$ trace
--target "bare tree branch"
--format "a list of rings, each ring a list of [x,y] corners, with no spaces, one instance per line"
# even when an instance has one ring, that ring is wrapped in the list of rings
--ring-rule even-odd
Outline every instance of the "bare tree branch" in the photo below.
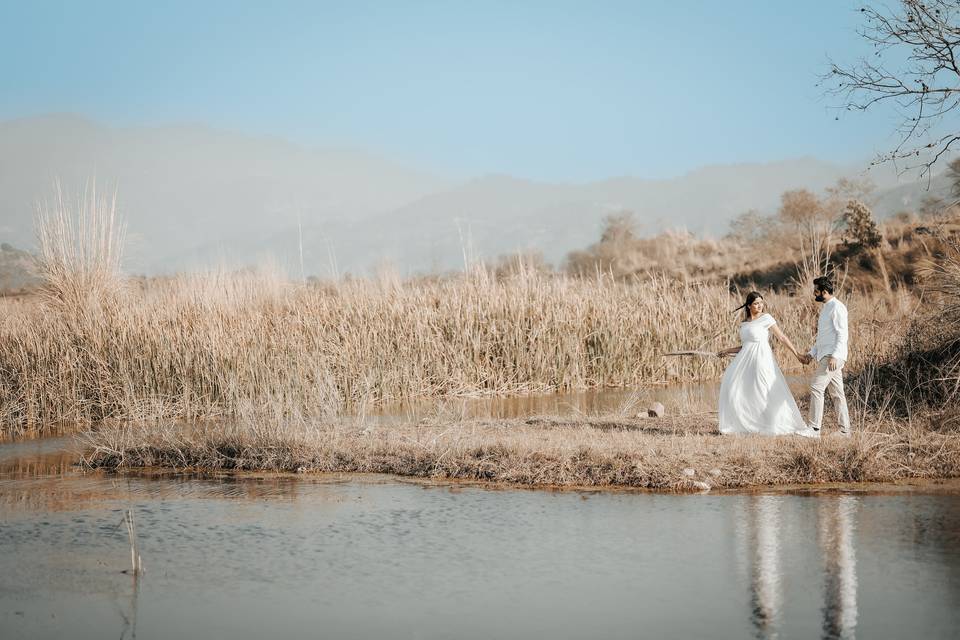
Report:
[[[826,94],[839,100],[838,107],[850,111],[865,111],[881,103],[894,103],[901,112],[903,120],[897,128],[901,139],[891,151],[879,155],[872,163],[915,161],[904,170],[917,169],[929,178],[932,167],[960,140],[960,126],[950,123],[951,133],[934,135],[932,131],[960,107],[960,67],[957,60],[957,51],[960,46],[960,0],[901,0],[896,10],[866,6],[860,8],[865,24],[858,34],[874,47],[873,57],[862,59],[848,67],[830,61],[830,71],[820,79]]]

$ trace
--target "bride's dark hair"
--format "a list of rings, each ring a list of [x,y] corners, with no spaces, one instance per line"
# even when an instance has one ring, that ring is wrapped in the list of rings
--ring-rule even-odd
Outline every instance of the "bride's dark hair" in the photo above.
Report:
[[[751,321],[751,316],[750,306],[758,299],[763,300],[763,296],[758,291],[751,291],[746,297],[745,303],[733,311],[735,312],[744,309],[744,321]]]

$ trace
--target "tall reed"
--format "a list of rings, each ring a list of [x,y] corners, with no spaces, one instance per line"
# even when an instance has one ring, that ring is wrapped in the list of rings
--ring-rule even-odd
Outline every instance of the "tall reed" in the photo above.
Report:
[[[91,186],[74,210],[58,190],[54,204],[41,208],[37,223],[45,295],[26,301],[3,303],[0,330],[0,420],[7,433],[115,419],[207,419],[266,413],[278,419],[338,414],[357,405],[417,397],[538,392],[718,378],[726,363],[718,359],[665,359],[661,354],[680,349],[717,349],[736,343],[739,318],[730,311],[740,304],[724,286],[658,276],[625,280],[602,274],[589,278],[561,277],[522,267],[503,279],[478,268],[456,277],[405,281],[386,273],[375,279],[310,284],[292,282],[276,271],[216,271],[145,281],[139,287],[125,286],[119,268],[124,228],[113,200],[101,198]],[[903,299],[851,299],[853,366],[861,354],[882,351],[905,307]],[[811,300],[770,293],[766,301],[783,328],[802,349],[812,342],[818,308]]]
[[[121,284],[120,266],[125,236],[125,225],[118,214],[116,193],[109,197],[99,192],[95,182],[90,182],[81,196],[66,196],[57,182],[53,200],[42,202],[38,207],[35,223],[39,253],[37,266],[43,285],[42,291],[53,301],[61,303],[68,308],[82,306],[91,298],[115,293]]]
[[[176,417],[186,419],[227,417],[252,408],[273,410],[277,416],[334,414],[358,403],[428,396],[537,392],[718,378],[726,362],[716,359],[664,359],[662,353],[685,348],[716,349],[736,343],[737,318],[729,311],[740,304],[723,286],[655,279],[625,283],[605,276],[586,280],[523,273],[502,282],[479,270],[456,278],[431,281],[357,280],[319,285],[293,284],[273,274],[213,272],[152,281],[138,289],[131,287],[77,307],[42,299],[7,304],[0,330],[0,413],[7,430],[117,418]],[[882,324],[898,313],[885,303],[863,298],[851,300],[853,365],[864,352],[880,350],[891,331]],[[772,294],[766,300],[783,328],[802,349],[812,341],[817,307],[807,300]],[[796,367],[781,353],[785,368]]]

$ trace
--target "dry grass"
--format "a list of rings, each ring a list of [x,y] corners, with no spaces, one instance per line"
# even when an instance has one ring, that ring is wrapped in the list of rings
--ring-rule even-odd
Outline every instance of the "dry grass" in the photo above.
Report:
[[[322,286],[296,285],[270,273],[219,273],[185,276],[116,290],[70,304],[45,298],[6,303],[0,328],[0,420],[9,432],[67,424],[89,424],[109,419],[138,420],[156,418],[188,420],[236,417],[249,407],[270,407],[277,419],[333,415],[366,404],[416,397],[526,393],[718,378],[726,362],[716,359],[663,359],[662,353],[682,348],[715,349],[735,344],[738,319],[729,311],[741,303],[722,286],[653,279],[628,283],[607,277],[579,279],[525,272],[501,281],[479,271],[457,278],[415,282],[357,280]],[[854,352],[850,364],[884,349],[899,319],[909,312],[911,299],[907,298],[850,298]],[[766,301],[786,332],[800,347],[812,343],[817,307],[806,299],[771,294]],[[793,361],[782,354],[781,363],[794,368]]]
[[[714,350],[736,343],[739,318],[729,312],[741,303],[723,284],[655,276],[622,279],[608,273],[580,278],[551,274],[520,260],[500,277],[481,268],[452,278],[405,281],[389,276],[324,284],[293,284],[277,272],[215,272],[132,282],[119,276],[123,228],[112,200],[101,198],[92,187],[75,204],[59,193],[51,206],[42,207],[37,218],[43,295],[0,302],[0,431],[9,434],[84,426],[110,420],[193,420],[235,418],[254,408],[280,421],[333,416],[389,401],[462,395],[515,394],[718,378],[726,362],[716,359],[666,359],[660,354],[680,349]],[[885,351],[914,302],[908,293],[895,296],[847,298],[853,324],[851,368]],[[770,293],[768,307],[798,347],[812,344],[818,308],[809,299]],[[791,359],[780,357],[786,368],[796,368]]]
[[[801,437],[730,437],[717,435],[715,418],[682,417],[653,419],[596,418],[471,421],[436,419],[403,425],[363,426],[344,422],[279,426],[271,422],[208,426],[111,426],[85,435],[87,465],[98,468],[166,467],[182,470],[264,470],[286,472],[374,472],[419,477],[498,482],[532,486],[609,487],[615,486],[684,491],[769,485],[850,482],[886,482],[914,478],[947,478],[960,476],[960,438],[892,422],[860,421],[863,428],[851,438],[827,437],[815,442]]]
[[[784,211],[776,216],[764,216],[750,211],[731,223],[731,233],[720,239],[700,237],[686,231],[668,230],[651,237],[636,235],[634,222],[629,214],[610,215],[599,241],[582,250],[569,253],[565,266],[568,273],[585,277],[603,271],[623,280],[661,276],[680,281],[692,280],[735,285],[742,289],[793,291],[799,286],[806,293],[813,278],[825,272],[834,272],[845,294],[849,291],[880,293],[893,289],[915,291],[922,283],[924,269],[932,262],[940,261],[960,235],[960,207],[947,207],[941,211],[919,218],[908,214],[879,222],[880,246],[867,250],[856,243],[843,243],[844,233],[836,227],[841,221],[817,216],[799,225],[784,219]],[[842,206],[835,204],[826,212],[843,210]]]
[[[729,312],[740,304],[725,283],[709,284],[665,275],[622,278],[601,274],[583,278],[554,275],[519,263],[500,277],[481,269],[453,278],[407,281],[389,277],[322,284],[294,284],[275,272],[216,272],[134,283],[119,278],[118,226],[111,205],[88,196],[82,225],[73,227],[63,202],[40,222],[45,296],[5,302],[0,335],[0,422],[7,433],[86,425],[87,465],[110,468],[157,466],[198,470],[352,471],[504,482],[536,486],[622,486],[680,490],[761,485],[955,477],[960,473],[960,438],[907,419],[887,419],[891,390],[864,374],[852,384],[857,432],[852,439],[721,438],[710,414],[649,420],[620,417],[473,421],[455,415],[370,425],[341,417],[352,412],[363,415],[371,405],[401,399],[524,393],[710,379],[720,376],[725,360],[666,359],[660,354],[680,349],[716,350],[736,343],[739,318]],[[902,291],[845,296],[852,320],[850,370],[871,373],[902,348],[902,329],[918,300]],[[801,349],[812,343],[818,307],[807,298],[771,293],[765,300],[783,329]],[[690,245],[688,254],[709,256],[711,249]],[[786,370],[798,370],[781,352]]]
[[[39,250],[36,266],[42,284],[40,289],[50,303],[69,311],[115,294],[123,288],[120,267],[125,236],[125,226],[118,214],[116,206],[116,194],[109,198],[98,192],[96,183],[92,182],[81,196],[74,198],[65,195],[58,184],[52,201],[44,203],[38,208],[36,222]]]
[[[889,405],[902,416],[908,415],[917,407],[924,407],[934,411],[933,427],[941,431],[960,431],[960,238],[941,238],[944,252],[937,261],[927,263],[925,278],[926,287],[924,305],[887,352],[870,359],[853,380],[859,385],[870,384],[876,391],[874,397]],[[875,408],[880,404],[875,400],[869,404]]]

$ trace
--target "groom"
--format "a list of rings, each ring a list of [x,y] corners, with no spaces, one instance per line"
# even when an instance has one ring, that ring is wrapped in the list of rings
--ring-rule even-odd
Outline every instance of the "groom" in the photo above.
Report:
[[[832,281],[826,276],[814,279],[814,290],[815,300],[823,304],[818,323],[818,331],[815,345],[803,359],[804,365],[816,361],[818,365],[810,384],[809,426],[819,435],[823,416],[825,391],[829,392],[837,410],[841,436],[850,436],[850,423],[843,385],[842,369],[848,354],[848,334],[847,307],[832,295],[834,290]]]

